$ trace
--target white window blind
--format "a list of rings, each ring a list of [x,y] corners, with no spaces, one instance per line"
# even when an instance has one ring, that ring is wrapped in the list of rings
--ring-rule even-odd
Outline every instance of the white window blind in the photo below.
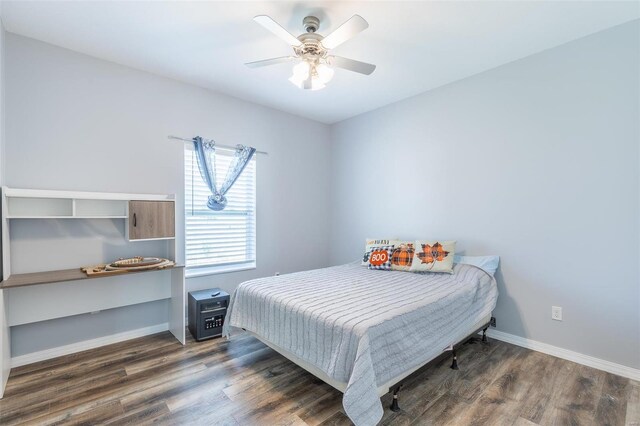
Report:
[[[211,211],[206,204],[210,193],[200,174],[195,153],[191,146],[187,146],[185,153],[185,251],[186,264],[189,274],[196,275],[200,272],[219,269],[224,271],[254,267],[256,259],[256,210],[255,206],[256,194],[256,162],[255,157],[251,160],[226,196],[228,203],[223,211]],[[234,152],[217,149],[216,154],[216,174],[219,186],[225,177]]]

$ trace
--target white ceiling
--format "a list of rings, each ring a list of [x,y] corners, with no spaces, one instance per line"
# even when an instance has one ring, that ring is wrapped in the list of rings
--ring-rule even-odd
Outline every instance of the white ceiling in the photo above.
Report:
[[[417,2],[302,2],[265,1],[261,2],[235,2],[33,1],[2,1],[2,17],[6,30],[100,58],[190,83],[322,122],[333,123],[587,35],[640,17],[640,3],[635,1],[619,2],[541,1],[463,2],[441,1]],[[320,34],[326,35],[356,12],[369,22],[370,28],[334,50],[335,54],[376,64],[379,68],[369,77],[338,69],[332,82],[323,90],[313,92],[297,89],[287,80],[291,73],[291,64],[282,64],[260,69],[248,69],[242,64],[251,61],[292,54],[289,46],[251,20],[255,14],[268,14],[295,35],[302,33],[302,17],[311,14],[321,18]]]

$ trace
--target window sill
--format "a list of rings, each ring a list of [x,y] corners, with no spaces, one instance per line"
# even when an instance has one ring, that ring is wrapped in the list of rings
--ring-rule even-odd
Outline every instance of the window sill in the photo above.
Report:
[[[186,279],[206,276],[236,272],[249,270],[256,269],[256,265],[254,261],[254,263],[250,263],[238,265],[226,265],[206,267],[194,268],[191,269],[187,268],[185,270],[185,277]]]

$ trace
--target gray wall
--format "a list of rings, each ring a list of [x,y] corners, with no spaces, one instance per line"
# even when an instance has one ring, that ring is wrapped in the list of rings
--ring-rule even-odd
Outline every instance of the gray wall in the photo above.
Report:
[[[435,238],[457,239],[459,251],[469,255],[500,254],[502,267],[497,275],[500,295],[495,313],[499,330],[640,369],[639,184],[639,24],[635,21],[561,46],[337,124],[332,129],[332,216],[331,261],[336,264],[360,258],[366,237]],[[551,305],[563,306],[564,322],[551,321]]]
[[[5,65],[5,35],[6,33],[2,22],[2,18],[0,14],[0,186],[4,184],[5,158],[5,151],[4,153],[5,142],[5,71],[4,73]],[[1,265],[1,255],[0,257],[0,267]],[[0,12],[1,14],[1,5],[0,7]]]
[[[0,2],[0,185],[3,185],[4,181],[4,164],[5,160],[4,151],[4,135],[5,131],[4,118],[4,93],[5,95],[4,78],[5,74],[4,69],[5,62],[4,58],[5,47],[4,49],[5,39],[5,30],[2,21],[2,7]],[[1,255],[0,257],[0,267],[1,265]]]
[[[54,332],[54,337],[61,336],[73,336],[73,340],[78,342],[95,338],[129,331],[133,328],[144,328],[166,323],[167,319],[166,313],[169,308],[169,300],[160,300],[154,302],[132,305],[116,309],[105,310],[97,314],[81,315],[61,318],[45,322],[47,326],[43,326],[40,322],[23,325],[12,328],[12,350],[15,356],[39,351],[43,349],[56,347],[61,344],[50,335]],[[104,331],[100,334],[97,330]],[[16,354],[16,349],[21,352]],[[132,327],[133,323],[137,327]]]
[[[186,280],[188,291],[219,286],[231,292],[239,283],[250,278],[325,266],[328,262],[328,204],[329,190],[326,173],[329,167],[329,130],[328,126],[168,79],[145,73],[12,34],[6,34],[6,156],[5,185],[12,187],[118,192],[176,193],[181,207],[184,199],[183,143],[166,140],[169,134],[189,137],[199,134],[226,144],[250,144],[270,153],[257,159],[257,269]],[[17,253],[25,254],[36,247],[38,239],[49,247],[50,256],[34,256],[32,269],[80,266],[92,257],[91,263],[113,255],[121,238],[120,224],[109,221],[84,221],[74,231],[61,221],[39,224],[37,232],[27,220],[13,222],[11,229]],[[132,309],[122,309],[119,324],[114,326],[112,311],[73,320],[91,322],[94,336],[69,333],[68,320],[51,321],[44,328],[48,333],[36,333],[34,327],[19,326],[12,329],[13,356],[20,355],[41,349],[114,333],[149,325],[130,313]],[[155,319],[167,306],[157,303],[145,310],[161,310],[146,316]],[[15,266],[22,270],[28,267],[15,256]],[[89,236],[92,232],[102,236],[99,242]],[[179,217],[178,229],[182,230],[183,217]],[[162,250],[161,246],[152,246],[149,250]],[[179,246],[185,237],[179,234]],[[67,239],[74,232],[75,240]],[[123,247],[128,253],[135,249]]]

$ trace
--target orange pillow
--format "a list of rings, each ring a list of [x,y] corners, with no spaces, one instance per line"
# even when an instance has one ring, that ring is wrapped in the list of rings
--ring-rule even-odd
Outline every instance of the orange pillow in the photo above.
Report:
[[[413,262],[415,252],[414,243],[413,241],[398,241],[397,244],[394,244],[394,248],[391,255],[391,269],[401,271],[409,271]]]

